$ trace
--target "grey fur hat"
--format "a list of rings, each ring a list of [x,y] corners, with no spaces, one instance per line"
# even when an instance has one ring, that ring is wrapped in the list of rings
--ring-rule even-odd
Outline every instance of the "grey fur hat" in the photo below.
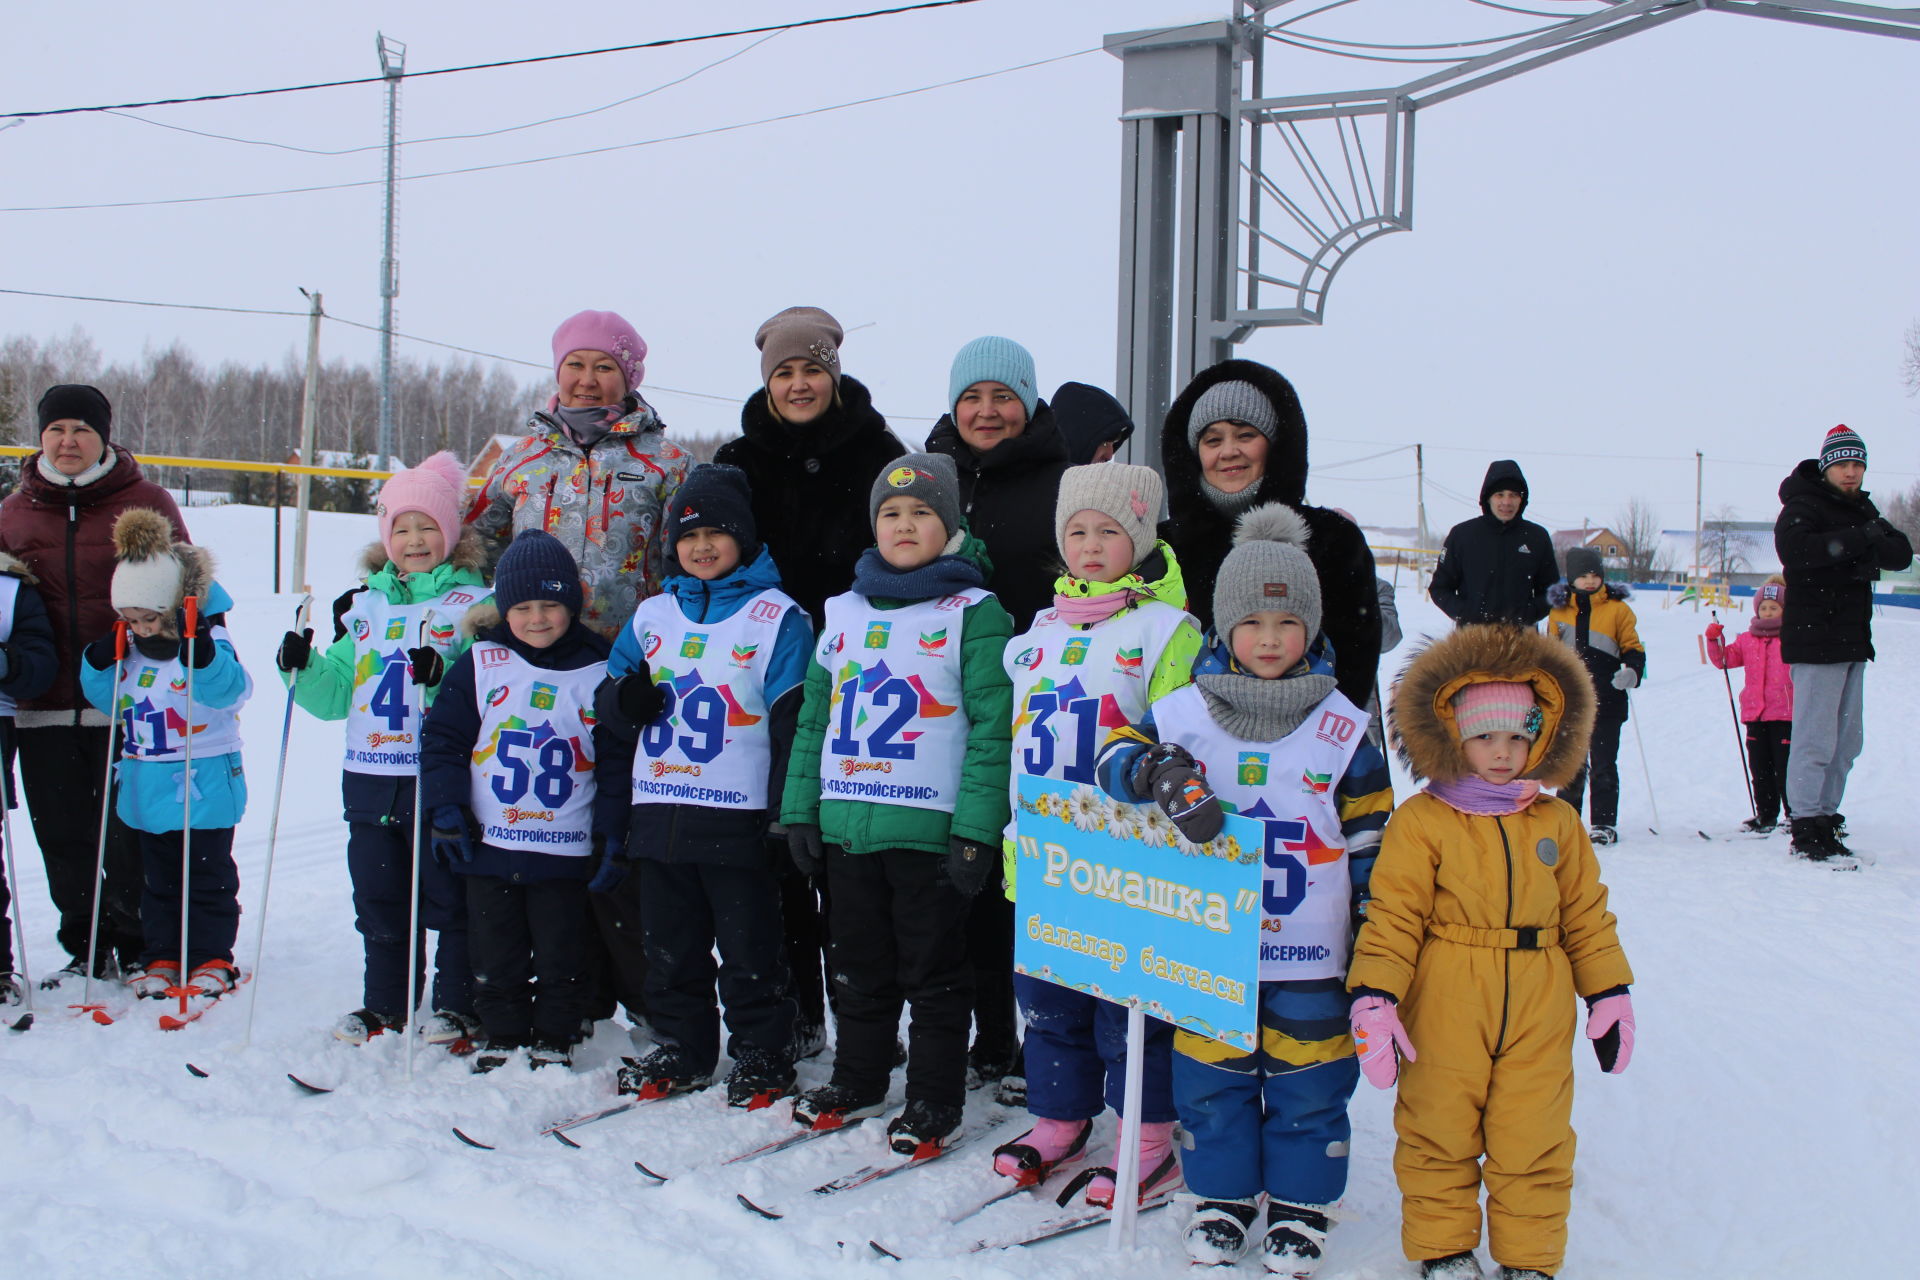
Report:
[[[1299,616],[1305,626],[1309,645],[1321,629],[1322,597],[1317,572],[1306,551],[1310,532],[1302,515],[1283,503],[1267,503],[1248,512],[1238,520],[1233,546],[1219,569],[1214,592],[1214,621],[1216,633],[1225,641],[1235,626],[1257,612],[1275,610]]]

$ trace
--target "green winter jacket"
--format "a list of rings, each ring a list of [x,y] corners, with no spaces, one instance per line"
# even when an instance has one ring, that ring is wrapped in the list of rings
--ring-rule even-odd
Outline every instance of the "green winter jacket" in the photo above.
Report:
[[[1010,816],[1008,785],[1011,742],[1011,686],[1002,664],[1004,649],[1013,629],[1010,617],[998,601],[990,597],[965,609],[961,619],[962,708],[969,725],[955,812],[856,800],[822,799],[820,769],[833,693],[830,672],[815,659],[809,665],[781,809],[782,823],[819,825],[824,841],[859,855],[891,849],[910,849],[945,855],[952,835],[989,847],[997,846]],[[990,572],[984,544],[969,533],[957,554]],[[879,609],[899,608],[919,601],[871,598],[869,603]]]
[[[366,585],[343,594],[334,604],[335,638],[324,654],[315,648],[294,690],[294,702],[321,721],[346,720],[351,708],[360,656],[356,639],[347,632],[341,620],[359,590],[376,591],[392,602],[403,605],[434,598],[458,586],[474,586],[476,596],[484,600],[490,592],[484,584],[485,545],[479,536],[471,530],[464,530],[448,559],[427,574],[402,575],[377,541],[366,549],[361,566]],[[448,667],[473,644],[472,636],[462,627],[443,656]],[[422,690],[423,709],[431,706],[438,686]],[[289,673],[280,671],[282,682],[289,682]]]

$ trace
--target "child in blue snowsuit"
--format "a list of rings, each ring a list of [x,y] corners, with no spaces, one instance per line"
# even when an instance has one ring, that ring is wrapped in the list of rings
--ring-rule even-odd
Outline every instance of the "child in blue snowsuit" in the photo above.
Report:
[[[723,1003],[732,1069],[726,1083],[730,1106],[767,1106],[793,1089],[795,1003],[789,994],[780,879],[787,846],[769,843],[770,808],[780,795],[814,638],[809,617],[781,588],[775,560],[757,539],[746,475],[739,468],[709,463],[694,470],[667,505],[665,536],[671,551],[664,592],[643,602],[612,648],[599,732],[638,736],[638,746],[619,771],[613,750],[601,751],[600,787],[632,796],[625,855],[635,861],[646,956],[645,1003],[659,1047],[620,1072],[620,1091],[651,1098],[706,1086],[717,1066]]]
[[[406,991],[417,779],[422,723],[448,664],[471,643],[458,629],[468,610],[489,596],[482,577],[485,554],[479,534],[458,522],[466,475],[455,458],[444,451],[390,478],[380,490],[377,513],[380,537],[362,556],[363,584],[335,600],[333,642],[323,653],[314,651],[311,628],[286,633],[276,659],[284,679],[293,679],[294,700],[320,720],[346,722],[342,791],[356,927],[364,939],[363,1006],[340,1018],[333,1036],[354,1045],[405,1024],[421,993]],[[425,974],[424,933],[435,930],[432,1015],[424,1024],[427,1043],[453,1044],[476,1035],[461,881],[422,850],[418,860],[420,933],[415,937],[416,973]]]
[[[25,565],[10,555],[0,552],[0,784],[4,784],[0,804],[14,808],[13,762],[15,757],[14,712],[17,700],[38,696],[51,686],[58,667],[53,631],[42,600]],[[13,928],[9,915],[11,900],[5,862],[0,862],[0,1005],[19,1003],[25,993],[14,971]],[[10,846],[7,851],[9,862],[14,854]]]
[[[1345,976],[1355,928],[1364,914],[1372,865],[1393,800],[1385,759],[1364,733],[1368,715],[1339,693],[1327,662],[1308,659],[1321,625],[1321,589],[1306,548],[1306,523],[1285,505],[1271,503],[1245,515],[1215,583],[1214,618],[1223,655],[1197,665],[1194,682],[1155,701],[1145,722],[1114,732],[1102,754],[1098,776],[1106,792],[1128,802],[1158,801],[1191,840],[1216,835],[1222,807],[1261,821],[1266,829],[1259,997],[1260,1051],[1248,1054],[1194,1032],[1177,1032],[1173,1065],[1174,1102],[1191,1143],[1181,1162],[1195,1208],[1185,1233],[1189,1256],[1198,1263],[1231,1265],[1250,1247],[1263,1191],[1267,1202],[1263,1261],[1270,1272],[1305,1277],[1318,1264],[1330,1222],[1329,1210],[1345,1189],[1350,1133],[1347,1106],[1359,1075],[1349,1028]]]
[[[143,867],[141,972],[130,983],[139,996],[161,998],[185,983],[207,996],[223,995],[240,981],[233,950],[239,923],[238,872],[232,854],[233,832],[247,805],[237,713],[253,690],[223,622],[232,597],[213,579],[213,560],[207,549],[172,541],[172,528],[165,516],[135,507],[119,515],[112,530],[116,556],[110,599],[121,616],[114,631],[88,645],[80,671],[82,690],[94,705],[117,719],[122,756],[116,766],[115,808],[122,822],[139,833]],[[181,884],[183,845],[190,845],[187,885]],[[187,937],[182,944],[180,901],[187,899]],[[189,604],[197,615],[191,635],[184,634]],[[113,682],[117,653],[123,653],[118,686]],[[190,788],[191,834],[185,833]]]
[[[589,883],[596,875],[595,851],[624,831],[626,795],[606,796],[595,788],[594,692],[604,677],[609,643],[579,621],[583,593],[577,566],[563,544],[540,530],[524,530],[508,548],[496,568],[493,606],[470,608],[462,624],[474,641],[447,674],[423,727],[421,790],[432,823],[432,854],[464,879],[474,1007],[486,1039],[472,1066],[478,1073],[495,1069],[515,1050],[530,1048],[529,1066],[569,1065],[590,1007]]]

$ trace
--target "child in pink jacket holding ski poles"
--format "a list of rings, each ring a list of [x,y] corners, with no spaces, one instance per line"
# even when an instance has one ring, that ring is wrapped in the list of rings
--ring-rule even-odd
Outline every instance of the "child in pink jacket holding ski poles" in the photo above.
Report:
[[[1727,644],[1721,623],[1715,619],[1705,631],[1708,660],[1717,668],[1745,667],[1746,675],[1740,698],[1740,717],[1746,728],[1746,752],[1750,763],[1755,815],[1742,823],[1746,829],[1763,834],[1775,829],[1785,792],[1793,715],[1793,687],[1790,669],[1781,656],[1780,633],[1784,610],[1785,580],[1775,574],[1756,593],[1754,615],[1746,631]]]

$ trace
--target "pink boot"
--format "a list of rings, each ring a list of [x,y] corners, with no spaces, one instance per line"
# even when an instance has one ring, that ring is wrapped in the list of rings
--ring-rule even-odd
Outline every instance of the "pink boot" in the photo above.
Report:
[[[1033,1128],[1012,1141],[997,1148],[994,1153],[994,1172],[1015,1179],[1023,1186],[1036,1185],[1044,1180],[1058,1167],[1082,1157],[1092,1126],[1092,1120],[1056,1120],[1036,1117]]]
[[[1141,1124],[1139,1192],[1142,1204],[1170,1191],[1181,1183],[1181,1173],[1173,1141],[1175,1122]],[[1108,1167],[1091,1171],[1085,1199],[1087,1204],[1111,1209],[1116,1193],[1116,1172]]]

